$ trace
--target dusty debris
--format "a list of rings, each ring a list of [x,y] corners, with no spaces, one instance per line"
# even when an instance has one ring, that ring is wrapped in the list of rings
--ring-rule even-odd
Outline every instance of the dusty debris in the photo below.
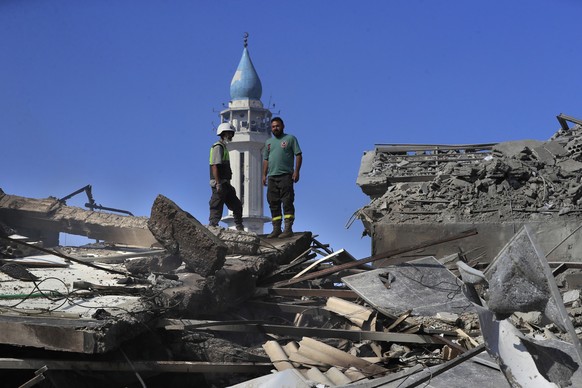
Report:
[[[535,238],[528,227],[523,227],[501,251],[479,278],[473,276],[474,269],[467,268],[466,264],[458,262],[465,282],[464,290],[478,311],[482,332],[489,351],[498,361],[508,381],[515,386],[531,386],[533,380],[537,386],[578,386],[582,384],[582,348],[571,319],[567,312],[550,268],[536,243]],[[508,318],[515,312],[539,312],[552,322],[553,326],[560,330],[568,342],[560,341],[556,335],[534,335],[528,335],[519,331]],[[482,293],[486,297],[480,297],[475,287],[476,283],[483,285]]]
[[[158,195],[152,207],[151,215],[148,221],[148,226],[157,240],[170,254],[177,255],[183,260],[189,270],[205,277],[213,274],[221,268],[224,264],[227,249],[226,245],[191,215],[183,210],[172,201],[162,195]]]
[[[387,315],[397,317],[407,310],[411,309],[414,315],[429,316],[435,316],[442,312],[461,313],[473,310],[470,303],[461,293],[461,284],[457,282],[457,278],[435,259],[430,257],[401,264],[369,271],[359,274],[344,277],[342,280],[365,300]],[[382,275],[390,274],[388,283],[383,281]]]
[[[530,224],[549,260],[560,261],[576,261],[582,254],[582,240],[571,235],[578,228],[582,205],[581,167],[582,155],[579,150],[582,137],[582,127],[579,120],[568,118],[574,125],[566,130],[562,127],[549,141],[531,140],[484,144],[450,145],[377,145],[375,150],[367,152],[362,159],[357,183],[371,199],[370,204],[363,207],[358,214],[373,242],[373,253],[386,251],[408,236],[436,236],[449,234],[471,225],[478,230],[480,238],[463,240],[462,247],[464,251],[485,247],[480,260],[488,263],[495,257],[498,247],[505,245],[517,230],[526,223]],[[439,257],[450,252],[454,248],[449,244],[429,253]],[[559,115],[558,120],[568,116]]]
[[[20,384],[42,374],[48,387],[74,382],[88,386],[102,386],[104,373],[110,386],[249,386],[257,384],[333,387],[490,386],[526,386],[529,378],[562,386],[579,386],[581,348],[577,339],[582,330],[581,279],[577,233],[580,229],[579,200],[582,196],[582,156],[581,123],[559,115],[561,130],[546,142],[532,140],[482,145],[382,145],[364,156],[367,169],[357,181],[373,199],[359,214],[373,242],[372,256],[357,259],[344,249],[335,250],[316,240],[310,232],[295,233],[292,238],[282,240],[221,228],[207,228],[165,196],[158,196],[146,225],[156,243],[138,246],[105,241],[80,247],[48,248],[44,227],[28,222],[25,229],[13,220],[36,201],[23,200],[8,209],[0,207],[0,251],[2,263],[22,266],[35,281],[22,281],[0,271],[0,341],[7,349],[0,367],[15,372]],[[61,228],[46,209],[56,202],[48,198],[31,212],[49,220],[49,236]],[[113,218],[95,216],[112,230],[133,217]],[[61,215],[72,211],[61,201],[55,207]]]

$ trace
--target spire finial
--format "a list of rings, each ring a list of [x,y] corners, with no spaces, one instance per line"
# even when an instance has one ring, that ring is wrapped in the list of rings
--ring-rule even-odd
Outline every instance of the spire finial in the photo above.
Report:
[[[244,32],[244,47],[241,59],[231,82],[230,92],[231,96],[231,100],[240,100],[247,99],[260,100],[262,92],[262,86],[257,73],[253,65],[247,48],[248,44],[248,32]]]

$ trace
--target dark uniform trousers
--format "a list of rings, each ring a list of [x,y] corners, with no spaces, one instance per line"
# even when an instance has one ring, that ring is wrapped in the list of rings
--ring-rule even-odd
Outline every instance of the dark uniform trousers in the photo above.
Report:
[[[282,218],[281,206],[282,205],[285,218],[289,218],[293,219],[295,215],[294,200],[294,185],[291,174],[283,174],[285,175],[269,176],[268,179],[267,198],[273,221]]]
[[[209,219],[210,225],[218,225],[218,223],[222,217],[223,207],[225,204],[233,213],[234,220],[236,225],[242,225],[242,203],[237,197],[235,188],[231,186],[227,181],[221,184],[221,190],[217,192],[216,187],[212,187],[212,193],[210,201],[209,200],[210,214]]]

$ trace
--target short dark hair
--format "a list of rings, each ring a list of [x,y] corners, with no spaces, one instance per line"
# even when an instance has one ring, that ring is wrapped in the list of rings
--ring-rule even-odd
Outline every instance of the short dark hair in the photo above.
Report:
[[[270,122],[273,123],[274,121],[278,121],[279,122],[284,126],[284,123],[282,118],[278,117],[273,117],[275,118],[272,118]]]

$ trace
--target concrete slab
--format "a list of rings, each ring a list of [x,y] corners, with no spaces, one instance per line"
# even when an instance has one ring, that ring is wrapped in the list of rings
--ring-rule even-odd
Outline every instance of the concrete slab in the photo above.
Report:
[[[558,163],[558,165],[563,171],[571,173],[577,172],[582,170],[582,163],[575,160],[569,159],[568,159]]]
[[[256,233],[243,231],[239,231],[232,229],[227,229],[219,227],[208,227],[209,231],[220,239],[228,248],[227,254],[231,255],[235,254],[250,255],[256,255],[260,246],[260,238]]]
[[[546,148],[542,145],[533,149],[533,151],[537,158],[539,160],[543,163],[551,166],[555,165],[555,155],[553,154]]]
[[[488,353],[497,360],[508,381],[512,382],[513,386],[526,387],[577,387],[582,385],[582,372],[576,346],[566,342],[552,339],[544,340],[536,340],[523,334],[506,319],[498,320],[490,310],[480,306],[476,306],[479,316],[480,325],[487,347]]]
[[[118,282],[124,275],[98,270],[78,263],[68,262],[60,257],[48,255],[31,256],[21,260],[23,264],[32,261],[41,261],[48,264],[53,263],[60,266],[55,268],[47,267],[28,268],[29,272],[39,278],[37,282],[21,281],[0,272],[0,343],[21,346],[26,346],[59,351],[85,353],[103,353],[118,347],[121,342],[137,335],[147,329],[140,321],[147,318],[154,309],[152,305],[130,291],[137,288],[145,290],[146,285],[122,287]],[[128,291],[122,294],[110,295],[74,289],[74,282],[86,281],[101,287],[113,286]],[[114,269],[123,272],[122,265],[101,265],[105,268]]]
[[[489,285],[489,295],[487,303],[489,309],[496,314],[510,314],[516,311],[524,312],[535,311],[541,311],[564,332],[569,331],[574,338],[576,346],[582,351],[572,324],[563,303],[562,298],[550,268],[544,255],[535,240],[535,235],[530,227],[525,226],[504,246],[495,259],[484,272]]]
[[[566,156],[570,153],[569,152],[559,141],[551,140],[552,141],[547,141],[543,143],[543,147],[556,157],[562,157]]]
[[[499,143],[494,146],[494,151],[500,151],[504,156],[509,157],[513,157],[517,155],[527,148],[531,150],[542,145],[543,142],[535,140],[518,140],[516,141],[511,141]]]
[[[213,274],[223,266],[227,251],[227,246],[217,237],[213,234],[194,217],[165,196],[159,194],[152,207],[151,215],[148,221],[148,226],[158,242],[171,254],[180,256],[188,269],[205,277]]]
[[[536,241],[531,229],[525,225],[503,248],[495,259],[484,272],[487,284],[487,298],[479,298],[471,281],[462,277],[467,282],[463,289],[475,307],[479,316],[480,326],[489,354],[497,360],[508,380],[517,386],[580,386],[582,381],[581,377],[580,362],[582,358],[582,349],[575,330],[563,303],[551,270]],[[541,311],[563,332],[567,332],[571,342],[552,340],[539,340],[529,337],[516,328],[507,318],[515,311],[527,312],[532,311]]]
[[[157,243],[148,229],[146,217],[125,216],[116,214],[92,211],[76,207],[66,206],[55,198],[36,199],[6,194],[0,188],[0,218],[3,222],[32,238],[42,237],[46,247],[58,246],[58,236],[60,232],[84,236],[94,239],[113,243],[148,247]]]
[[[569,289],[577,289],[582,288],[582,273],[576,273],[572,274],[565,275],[565,279]]]
[[[293,387],[298,388],[308,388],[313,387],[313,382],[308,380],[296,369],[289,369],[282,371],[259,377],[239,384],[229,386],[228,388],[249,388],[247,387],[268,388]]]
[[[579,262],[582,255],[582,240],[579,220],[561,220],[553,219],[544,221],[519,221],[496,223],[484,223],[456,222],[452,220],[446,223],[441,223],[437,226],[433,223],[403,223],[399,224],[379,222],[374,224],[365,224],[368,230],[372,230],[372,255],[390,251],[402,246],[404,241],[411,245],[434,239],[444,238],[472,228],[477,228],[477,235],[447,243],[439,244],[408,255],[403,261],[408,260],[412,257],[434,256],[440,258],[459,251],[468,252],[477,250],[484,251],[480,261],[487,263],[492,261],[498,253],[500,248],[507,244],[519,229],[526,224],[530,225],[543,252],[547,254],[548,261],[565,262]],[[380,260],[376,266],[382,266],[384,261]]]
[[[359,274],[343,277],[342,279],[348,287],[358,294],[375,308],[392,316],[398,316],[411,308],[414,315],[433,316],[441,312],[446,312],[459,314],[468,311],[472,311],[472,306],[462,293],[460,286],[461,284],[454,275],[433,257],[428,257],[405,263],[387,267]],[[388,284],[381,277],[390,279]]]
[[[502,372],[497,368],[494,360],[486,354],[482,354],[477,357],[466,361],[450,369],[439,375],[431,377],[430,381],[419,386],[430,388],[444,388],[473,386],[478,387],[493,387],[500,388],[511,387]],[[411,375],[404,382],[403,379],[384,386],[387,388],[404,388],[410,386],[416,386],[417,381],[425,375],[439,367],[431,367],[420,373]],[[483,365],[494,363],[494,367]],[[355,387],[361,388],[356,385]]]

